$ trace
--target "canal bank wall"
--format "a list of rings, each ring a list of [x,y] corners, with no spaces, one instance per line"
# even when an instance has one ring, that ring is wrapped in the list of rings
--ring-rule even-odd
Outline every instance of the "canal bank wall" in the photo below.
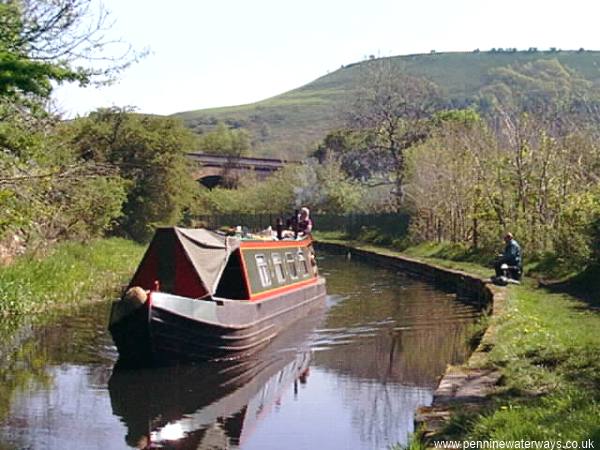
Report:
[[[415,427],[420,438],[426,443],[442,439],[440,433],[456,411],[464,412],[478,410],[485,404],[492,390],[497,384],[501,376],[497,370],[486,367],[487,354],[494,344],[496,330],[493,319],[486,329],[470,357],[461,366],[448,366],[434,393],[431,406],[421,407],[415,416]],[[506,288],[497,286],[482,278],[462,271],[441,267],[412,258],[396,254],[386,254],[375,251],[359,249],[347,244],[323,242],[316,242],[316,247],[332,252],[345,254],[350,258],[356,258],[371,263],[403,271],[477,303],[492,317],[503,313],[506,302]]]

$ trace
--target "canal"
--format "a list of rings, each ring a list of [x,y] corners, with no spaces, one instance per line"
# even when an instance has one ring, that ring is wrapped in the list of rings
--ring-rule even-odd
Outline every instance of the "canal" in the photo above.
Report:
[[[299,321],[262,352],[241,362],[215,363],[130,371],[112,371],[118,355],[106,330],[109,304],[95,304],[34,330],[17,351],[5,357],[0,368],[0,450],[17,449],[230,449],[386,449],[397,443],[406,444],[412,429],[415,409],[429,404],[438,380],[448,364],[460,364],[469,354],[468,342],[481,311],[469,301],[389,269],[365,264],[342,255],[320,254],[319,267],[328,282],[327,308],[321,314]]]

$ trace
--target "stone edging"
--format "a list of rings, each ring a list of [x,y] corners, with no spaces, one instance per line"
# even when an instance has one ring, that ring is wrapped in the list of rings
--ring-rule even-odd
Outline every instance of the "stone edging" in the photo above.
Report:
[[[415,419],[415,429],[419,430],[421,439],[427,443],[438,440],[443,440],[441,433],[453,414],[454,409],[463,412],[476,411],[483,407],[502,376],[496,368],[486,368],[487,354],[494,345],[496,329],[493,321],[486,330],[477,347],[466,362],[459,366],[448,366],[433,396],[432,406],[426,407],[421,407],[417,412]],[[502,314],[506,306],[506,289],[489,283],[485,283],[484,289],[489,292],[491,305],[490,317],[494,318]]]
[[[486,330],[477,347],[466,362],[460,366],[449,366],[442,377],[433,397],[432,406],[419,408],[415,420],[415,429],[420,429],[421,437],[426,441],[435,440],[439,433],[450,418],[453,410],[458,407],[463,411],[477,409],[485,402],[491,391],[500,379],[500,373],[494,369],[483,368],[487,359],[487,354],[493,345],[496,328],[492,323]],[[506,288],[497,286],[477,276],[453,269],[445,268],[400,255],[388,255],[355,248],[349,245],[321,242],[315,242],[318,247],[334,251],[346,251],[364,260],[403,270],[438,285],[450,289],[460,295],[467,295],[478,300],[481,306],[488,308],[492,317],[500,315],[505,310],[506,296]]]

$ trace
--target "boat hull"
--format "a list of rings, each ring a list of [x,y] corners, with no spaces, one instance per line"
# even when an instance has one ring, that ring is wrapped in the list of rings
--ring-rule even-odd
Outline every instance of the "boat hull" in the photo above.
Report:
[[[325,281],[319,277],[314,283],[258,301],[251,301],[220,299],[200,300],[156,292],[142,305],[133,311],[122,311],[126,307],[121,300],[112,304],[110,331],[119,352],[121,364],[127,365],[167,364],[176,361],[219,360],[240,358],[253,353],[262,348],[293,322],[324,307],[325,293]]]

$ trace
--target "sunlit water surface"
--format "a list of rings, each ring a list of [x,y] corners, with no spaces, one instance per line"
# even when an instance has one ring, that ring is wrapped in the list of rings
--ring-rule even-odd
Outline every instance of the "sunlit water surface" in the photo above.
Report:
[[[406,444],[413,427],[414,410],[430,403],[437,381],[447,365],[462,362],[468,354],[467,342],[480,311],[468,302],[395,271],[368,265],[336,255],[326,254],[318,258],[321,272],[327,279],[327,308],[319,315],[300,321],[261,353],[244,362],[203,364],[112,373],[117,354],[106,329],[108,304],[93,305],[50,326],[38,328],[13,356],[6,357],[0,370],[0,449],[128,449],[132,448],[213,449],[385,449],[396,443]]]

